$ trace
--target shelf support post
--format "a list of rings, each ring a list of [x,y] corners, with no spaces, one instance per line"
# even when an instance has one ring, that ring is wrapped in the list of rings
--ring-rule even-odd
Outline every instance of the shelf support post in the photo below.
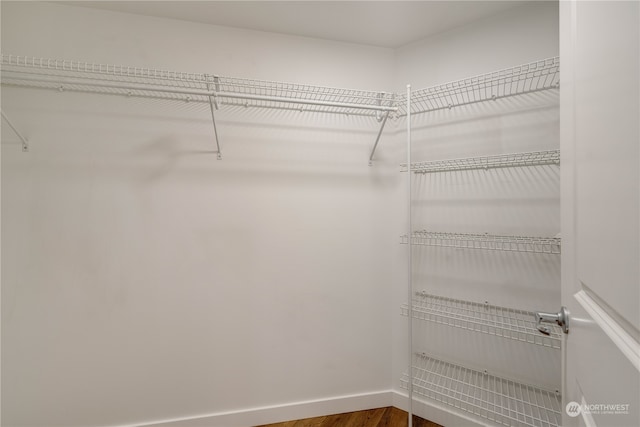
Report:
[[[372,166],[373,161],[373,157],[374,155],[382,133],[390,113],[388,110],[384,115],[382,119],[381,126],[378,133],[374,144],[369,158],[369,166]]]
[[[11,122],[5,114],[4,111],[0,110],[0,113],[2,117],[13,131],[19,138],[21,141],[22,147],[22,151],[24,152],[28,152],[29,150],[29,146],[28,141],[16,128]]]
[[[408,271],[408,287],[407,291],[408,309],[408,379],[408,427],[413,427],[413,292],[412,269],[412,261],[413,247],[412,238],[413,234],[412,213],[412,188],[411,159],[411,85],[406,85],[406,108],[407,114],[406,118],[407,132],[407,165],[408,169],[407,178],[408,204],[407,208],[408,213],[407,217],[408,223],[408,263],[407,267]]]
[[[215,110],[218,106],[217,100],[214,99],[215,95],[208,96],[209,101],[212,120],[215,139],[217,150],[217,159],[221,161],[222,157],[217,129],[215,115]],[[211,90],[210,83],[207,83],[207,87],[210,92]],[[215,76],[214,78],[216,82],[216,87],[218,87],[217,80],[219,79]]]

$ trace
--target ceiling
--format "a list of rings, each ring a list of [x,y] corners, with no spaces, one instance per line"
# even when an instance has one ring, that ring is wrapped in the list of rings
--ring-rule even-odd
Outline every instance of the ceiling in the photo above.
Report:
[[[504,11],[524,3],[523,1],[75,1],[60,3],[100,9],[240,28],[391,48],[396,48],[427,37]]]

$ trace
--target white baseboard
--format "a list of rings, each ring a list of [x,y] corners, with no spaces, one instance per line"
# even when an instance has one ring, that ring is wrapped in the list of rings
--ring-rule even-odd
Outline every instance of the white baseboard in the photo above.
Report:
[[[385,407],[393,405],[393,390],[341,396],[323,399],[304,401],[280,405],[251,408],[242,410],[205,414],[181,418],[161,420],[118,427],[247,427],[259,425],[341,413]]]
[[[159,420],[136,424],[122,425],[117,427],[249,427],[259,425],[362,410],[391,406],[408,411],[408,397],[404,391],[394,390],[386,390],[375,392],[341,396],[324,399],[310,400],[278,405],[250,408],[242,410],[222,412],[170,419]],[[413,410],[416,415],[434,422],[443,426],[470,427],[488,426],[477,419],[471,418],[452,410],[446,406],[433,402],[414,399]]]
[[[415,398],[412,409],[414,414],[418,416],[446,427],[450,426],[461,427],[482,427],[493,426],[484,423],[481,421],[467,416],[463,413],[458,413],[452,408],[434,402]],[[408,409],[408,394],[404,391],[393,390],[392,402],[392,406],[407,411]]]

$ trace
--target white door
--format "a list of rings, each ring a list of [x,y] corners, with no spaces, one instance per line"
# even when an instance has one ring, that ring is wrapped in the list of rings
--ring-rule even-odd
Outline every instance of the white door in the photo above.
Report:
[[[617,2],[603,1],[560,1],[561,62],[562,236],[562,304],[570,310],[570,328],[563,357],[563,394],[565,407],[563,421],[565,427],[582,425],[603,427],[640,426],[640,225],[640,175],[640,104],[640,3],[636,1]]]

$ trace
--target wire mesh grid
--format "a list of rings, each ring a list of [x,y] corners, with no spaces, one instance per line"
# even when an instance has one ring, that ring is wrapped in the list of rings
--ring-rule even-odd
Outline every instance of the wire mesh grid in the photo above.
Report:
[[[386,112],[395,111],[395,94],[380,92],[346,89],[278,82],[215,76],[211,74],[190,73],[126,66],[1,54],[2,84],[8,85],[131,96],[171,99],[208,103],[212,96],[217,105],[230,105],[345,114],[373,116]]]
[[[328,112],[346,114],[375,115],[377,111],[395,111],[395,94],[390,93],[318,86],[281,82],[256,80],[227,77],[218,77],[216,91],[221,99],[230,104],[248,106],[271,107],[277,108],[283,104],[298,104],[297,110]]]
[[[560,394],[467,368],[430,357],[424,354],[415,354],[413,362],[413,389],[414,393],[500,425],[515,427],[556,427],[561,425],[561,398]],[[401,379],[401,387],[408,389],[408,377],[406,373]]]
[[[104,64],[67,60],[20,56],[3,54],[1,58],[2,72],[2,85],[9,85],[54,89],[65,91],[77,91],[132,96],[174,99],[179,100],[208,102],[208,87],[214,79],[204,74],[172,71],[120,65]]]
[[[415,91],[411,95],[411,114],[417,114],[490,100],[555,88],[559,87],[559,57],[554,57],[533,62],[526,64],[448,83]],[[398,115],[402,116],[407,114],[406,95],[400,98]]]
[[[546,335],[537,330],[534,313],[528,311],[508,308],[432,295],[420,290],[413,299],[412,318],[473,331],[560,350],[562,342],[562,333],[559,327],[549,324],[550,334]],[[401,314],[408,316],[408,305],[404,303],[401,307]]]
[[[506,236],[502,235],[475,234],[440,232],[423,231],[415,231],[412,235],[412,244],[416,245],[446,247],[465,249],[472,249],[517,252],[556,254],[561,254],[561,239],[557,237]],[[401,244],[408,244],[408,235],[401,235]]]
[[[513,167],[535,166],[548,165],[560,165],[560,150],[547,150],[545,151],[540,151],[520,153],[514,153],[470,158],[450,159],[411,163],[411,170],[415,173],[427,173],[483,169]],[[402,171],[407,171],[407,163],[401,164]]]

